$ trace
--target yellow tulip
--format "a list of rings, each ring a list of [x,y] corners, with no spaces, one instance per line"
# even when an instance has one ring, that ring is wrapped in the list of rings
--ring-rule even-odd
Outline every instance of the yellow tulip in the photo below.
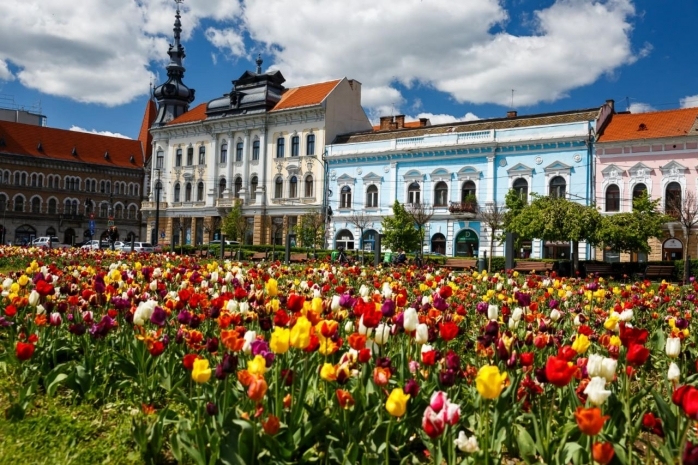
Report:
[[[622,341],[621,340],[617,335],[615,335],[611,337],[609,341],[609,344],[617,347],[620,347]]]
[[[488,399],[495,399],[500,395],[503,389],[503,384],[507,377],[507,373],[500,373],[500,372],[497,366],[487,365],[480,368],[476,378],[476,388],[482,397]]]
[[[334,365],[330,363],[324,363],[320,371],[320,377],[324,380],[330,382],[336,381],[337,377],[337,371]]]
[[[291,330],[290,335],[290,345],[296,348],[301,349],[305,349],[310,343],[310,336],[311,324],[309,320],[305,317],[299,317]]]
[[[271,336],[270,343],[270,349],[276,354],[282,354],[287,352],[289,348],[290,342],[290,329],[276,326]]]
[[[266,361],[264,357],[260,355],[256,355],[253,359],[247,362],[247,369],[250,374],[254,375],[263,376],[266,371]]]
[[[576,351],[579,355],[585,353],[588,349],[591,343],[589,339],[586,335],[582,334],[578,334],[575,340],[572,345],[572,349]]]
[[[617,329],[618,323],[620,320],[618,313],[613,312],[607,319],[604,323],[605,330],[606,329],[610,331],[614,331]]]
[[[403,416],[406,412],[407,402],[411,396],[409,394],[405,394],[402,388],[393,389],[386,402],[386,409],[390,415],[397,417]]]
[[[278,284],[276,280],[272,278],[268,280],[265,286],[266,291],[269,296],[272,297],[276,297],[278,294]]]
[[[210,379],[211,375],[211,370],[209,367],[209,363],[207,359],[200,358],[195,360],[193,365],[192,374],[192,379],[196,382],[200,384],[205,383]]]
[[[20,285],[18,286],[24,287],[29,283],[29,279],[28,276],[23,274],[18,278],[17,283]]]

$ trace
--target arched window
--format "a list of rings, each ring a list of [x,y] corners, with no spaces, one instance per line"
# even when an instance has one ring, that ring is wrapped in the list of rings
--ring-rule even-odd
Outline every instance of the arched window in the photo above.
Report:
[[[184,201],[187,202],[191,202],[192,196],[192,187],[191,183],[187,182],[185,186],[185,197]]]
[[[27,184],[27,173],[22,173],[21,176],[21,184],[22,186],[26,186]]]
[[[607,186],[605,200],[606,212],[616,212],[620,211],[620,188],[615,184]]]
[[[115,213],[114,214],[115,218],[120,219],[124,218],[123,217],[123,207],[121,204],[117,204],[114,209]]]
[[[298,196],[298,181],[296,176],[292,176],[289,181],[289,198],[297,198]]]
[[[253,141],[252,154],[252,160],[255,161],[259,160],[260,150],[260,141],[257,139]]]
[[[676,182],[671,182],[666,186],[665,195],[665,212],[670,215],[675,217],[678,216],[680,211],[682,207],[682,192],[680,184]]]
[[[281,199],[283,195],[283,181],[281,177],[277,177],[275,181],[275,185],[274,196],[275,199]]]
[[[304,197],[309,198],[309,197],[313,197],[314,194],[313,189],[313,179],[312,175],[308,175],[305,177],[304,188]]]
[[[219,162],[222,163],[227,163],[227,155],[228,147],[227,143],[223,143],[221,146],[220,153],[220,157]]]
[[[197,185],[197,202],[205,201],[204,200],[204,184],[203,182],[199,182]]]
[[[412,182],[408,188],[408,204],[417,204],[421,203],[421,188],[418,182]]]
[[[188,147],[187,152],[187,166],[189,166],[193,165],[193,160],[194,148],[192,147]]]
[[[512,187],[519,197],[524,203],[527,203],[528,189],[528,182],[522,178],[518,178],[513,183]]]
[[[250,187],[250,198],[253,203],[256,199],[256,192],[258,185],[258,178],[257,176],[253,176],[251,180]]]
[[[549,189],[549,196],[556,198],[564,198],[566,195],[566,183],[565,179],[561,176],[556,176],[551,179]]]
[[[241,162],[243,158],[243,148],[244,146],[242,141],[238,141],[236,145],[236,152],[235,161],[237,162]]]
[[[20,195],[14,198],[14,211],[17,212],[23,212],[24,210],[24,199],[25,198]]]
[[[44,178],[43,174],[39,174],[38,177],[38,187],[43,187],[44,179]]]
[[[315,135],[313,134],[309,134],[306,139],[306,154],[307,156],[311,156],[315,155]]]
[[[174,187],[174,192],[173,199],[174,197],[174,202],[180,202],[181,187],[179,183],[176,183]]]
[[[100,209],[99,216],[102,217],[107,217],[108,215],[108,206],[106,203],[102,203],[101,205],[100,203]]]
[[[31,186],[34,187],[38,187],[37,174],[35,174],[35,173],[31,175]]]
[[[462,184],[461,190],[461,202],[471,202],[476,200],[476,184],[472,181],[467,181]]]
[[[164,161],[164,153],[162,150],[158,150],[156,154],[156,163],[155,168],[158,169],[163,169]]]
[[[375,185],[371,185],[367,187],[366,196],[366,207],[371,208],[378,208],[378,187]]]
[[[299,156],[300,140],[299,136],[293,136],[291,140],[291,157],[295,157]]]
[[[63,213],[66,214],[70,214],[71,212],[71,203],[70,199],[66,199],[64,203],[64,208]]]
[[[31,206],[31,212],[34,213],[40,213],[41,207],[40,209],[41,203],[41,202],[39,198],[36,197],[32,199]]]
[[[350,186],[342,186],[340,193],[340,209],[347,209],[352,208],[352,194]]]
[[[221,178],[219,181],[218,186],[218,198],[223,198],[225,189],[226,189],[226,180],[225,178]]]
[[[637,183],[633,188],[633,199],[641,197],[647,193],[647,186],[643,183]]]
[[[282,136],[277,139],[277,146],[276,157],[278,158],[282,158],[284,157],[285,147],[285,140]]]
[[[205,158],[206,150],[205,146],[200,146],[199,149],[199,157],[198,164],[201,165],[205,165]]]
[[[5,212],[8,208],[9,210],[9,204],[7,196],[3,194],[0,194],[0,212]]]
[[[431,252],[440,254],[445,256],[446,248],[446,237],[441,233],[437,233],[432,236],[431,243]]]
[[[175,166],[178,167],[182,166],[182,150],[181,148],[177,148],[175,154]]]
[[[136,206],[132,205],[128,208],[128,219],[136,219],[137,211],[137,210]]]
[[[57,203],[56,199],[53,199],[53,198],[48,201],[48,214],[56,214],[57,212]]]
[[[435,186],[434,197],[434,205],[442,207],[447,206],[448,202],[448,187],[447,183],[443,181],[439,181]]]
[[[240,192],[242,188],[242,178],[238,176],[235,180],[234,187],[234,194],[235,198],[240,198]]]

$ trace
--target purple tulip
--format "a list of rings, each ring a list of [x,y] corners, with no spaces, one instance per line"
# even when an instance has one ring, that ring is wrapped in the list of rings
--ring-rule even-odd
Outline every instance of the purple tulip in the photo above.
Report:
[[[381,309],[382,314],[387,318],[390,318],[395,314],[396,304],[393,300],[388,299],[382,304]]]
[[[167,314],[160,306],[156,306],[151,316],[150,321],[157,326],[161,327],[165,325],[167,318]]]
[[[416,398],[419,392],[419,384],[413,379],[409,379],[405,385],[404,391],[405,393],[410,395],[412,399]]]

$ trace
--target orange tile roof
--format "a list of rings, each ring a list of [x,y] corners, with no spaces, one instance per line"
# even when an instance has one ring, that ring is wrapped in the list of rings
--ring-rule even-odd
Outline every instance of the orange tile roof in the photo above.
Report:
[[[278,111],[298,107],[320,104],[337,85],[341,80],[335,80],[326,82],[308,85],[289,89],[283,93],[281,100],[275,106],[271,111]]]
[[[697,133],[695,127],[698,114],[698,108],[680,109],[635,114],[623,113],[613,115],[610,122],[604,130],[598,141],[602,143],[609,142],[625,141],[684,136]]]
[[[417,121],[408,121],[404,122],[404,128],[419,128],[424,126],[421,126],[421,123],[418,119]],[[380,125],[376,125],[372,127],[374,131],[379,131],[380,129]]]
[[[145,161],[149,160],[152,153],[152,136],[149,131],[157,115],[157,108],[153,99],[149,97],[139,133],[138,139],[141,143],[143,150]]]
[[[0,153],[28,156],[38,159],[53,160],[60,160],[68,162],[86,163],[113,167],[139,169],[143,168],[143,154],[140,140],[127,139],[39,126],[5,121],[0,121]],[[109,156],[105,158],[107,151]]]
[[[168,122],[167,125],[171,125],[178,124],[202,121],[206,119],[206,114],[205,114],[208,102],[206,102],[196,106],[178,117]]]

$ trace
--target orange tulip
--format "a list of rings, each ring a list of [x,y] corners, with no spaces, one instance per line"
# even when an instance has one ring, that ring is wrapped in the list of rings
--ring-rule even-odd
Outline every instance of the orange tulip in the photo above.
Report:
[[[390,380],[391,374],[390,369],[379,367],[375,367],[373,375],[373,380],[376,385],[381,386],[386,386]]]
[[[266,382],[263,377],[259,377],[254,379],[251,383],[248,388],[248,395],[250,399],[257,402],[261,401],[264,397],[266,393],[268,387]]]
[[[280,423],[279,418],[274,415],[269,415],[266,421],[261,421],[263,429],[265,433],[271,436],[275,435],[280,429]]]
[[[337,389],[336,393],[340,407],[346,409],[354,405],[355,401],[353,397],[350,392],[346,391],[347,390]]]
[[[601,409],[597,407],[591,408],[578,407],[574,414],[578,426],[581,432],[590,436],[594,436],[600,433],[606,420],[611,417],[601,415]]]
[[[608,464],[612,459],[614,455],[614,450],[612,444],[608,442],[598,443],[600,442],[595,442],[592,447],[592,453],[594,461],[598,462],[599,464],[604,465]]]

